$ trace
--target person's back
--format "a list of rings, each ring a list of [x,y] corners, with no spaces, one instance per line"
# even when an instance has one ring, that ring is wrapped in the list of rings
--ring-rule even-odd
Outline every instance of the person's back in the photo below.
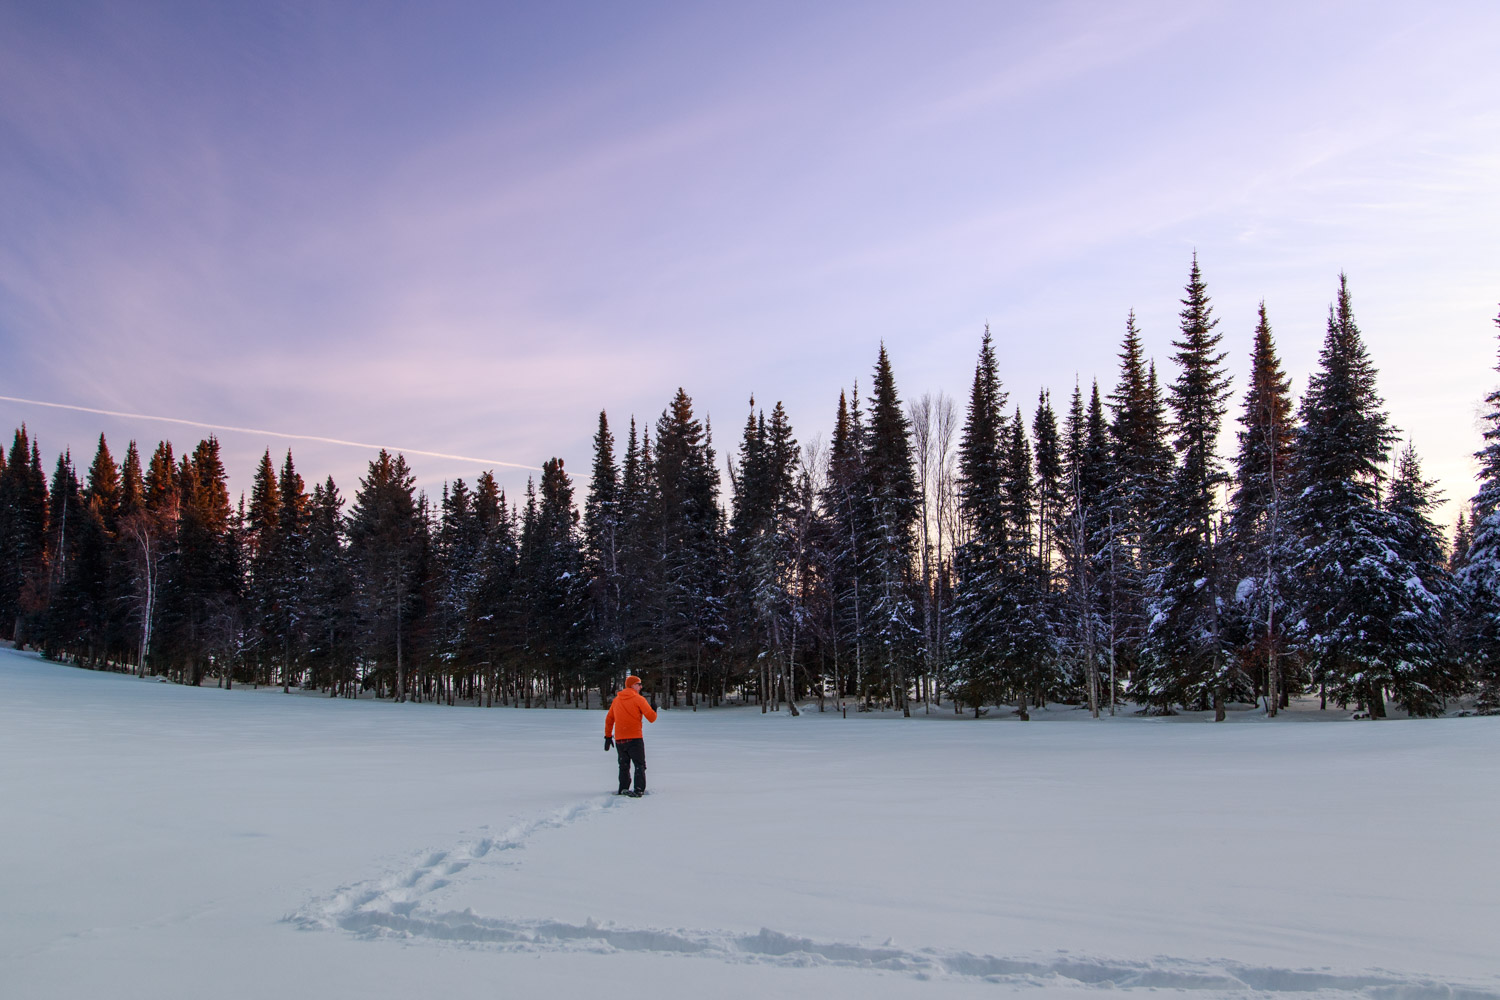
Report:
[[[613,735],[616,740],[637,739],[643,738],[643,718],[653,723],[656,719],[656,713],[645,698],[636,690],[626,686],[620,690],[613,699],[606,718],[606,735]]]
[[[637,797],[645,793],[645,761],[642,719],[655,723],[658,714],[640,693],[641,678],[631,675],[612,701],[605,720],[605,749],[615,746],[619,762],[619,785],[617,794],[630,794]],[[631,764],[634,764],[634,788],[631,792]]]

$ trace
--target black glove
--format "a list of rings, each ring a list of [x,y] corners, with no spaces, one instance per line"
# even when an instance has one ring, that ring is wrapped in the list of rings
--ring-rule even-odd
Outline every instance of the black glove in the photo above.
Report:
[[[614,742],[613,737],[606,736],[604,749],[607,751],[613,748]]]

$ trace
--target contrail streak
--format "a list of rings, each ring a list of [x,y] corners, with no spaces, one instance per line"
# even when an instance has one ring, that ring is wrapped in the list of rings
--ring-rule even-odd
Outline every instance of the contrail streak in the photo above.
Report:
[[[491,459],[345,440],[313,435],[287,433],[269,430],[216,424],[178,418],[123,412],[0,395],[0,401],[5,401],[121,418],[163,422],[204,429],[267,436],[286,439],[307,441],[366,449],[379,449],[411,455],[416,455],[534,471],[541,471],[536,467]]]

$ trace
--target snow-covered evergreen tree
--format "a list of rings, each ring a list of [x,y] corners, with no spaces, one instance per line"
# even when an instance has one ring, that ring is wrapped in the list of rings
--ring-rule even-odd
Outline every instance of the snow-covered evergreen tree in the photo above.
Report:
[[[1389,545],[1397,558],[1391,575],[1400,583],[1393,602],[1394,612],[1389,623],[1392,661],[1390,688],[1394,700],[1412,715],[1427,716],[1440,714],[1447,698],[1461,694],[1463,683],[1454,654],[1452,624],[1459,606],[1457,586],[1447,568],[1445,544],[1440,527],[1430,517],[1438,502],[1434,485],[1423,478],[1418,457],[1410,444],[1399,456],[1386,503]]]
[[[1152,568],[1159,565],[1157,538],[1159,515],[1173,469],[1173,453],[1165,437],[1165,409],[1151,364],[1146,359],[1133,310],[1127,317],[1126,328],[1119,354],[1119,379],[1110,397],[1110,464],[1101,501],[1102,509],[1091,527],[1101,612],[1106,621],[1105,649],[1113,654],[1118,664],[1134,673],[1147,630],[1147,580]]]
[[[1173,414],[1173,442],[1178,460],[1156,521],[1163,563],[1153,569],[1148,586],[1150,612],[1140,668],[1132,688],[1139,699],[1159,711],[1175,704],[1214,705],[1217,720],[1223,721],[1226,699],[1248,696],[1246,679],[1226,646],[1221,619],[1221,579],[1216,530],[1216,493],[1229,480],[1215,451],[1230,384],[1223,366],[1225,355],[1195,253],[1181,313],[1181,338],[1174,343],[1179,371],[1168,400]]]
[[[534,678],[547,681],[542,695],[550,692],[554,698],[580,672],[587,651],[585,627],[587,592],[582,572],[583,560],[571,480],[561,459],[551,458],[544,463],[539,484],[528,498],[521,535],[518,567],[520,592],[527,605],[526,651],[531,658]]]
[[[1466,557],[1456,573],[1468,609],[1464,637],[1477,689],[1479,710],[1487,714],[1500,714],[1500,388],[1487,395],[1483,447],[1475,453],[1479,466],[1479,489],[1472,501]],[[1494,322],[1500,327],[1500,316]]]
[[[1453,541],[1449,553],[1448,567],[1451,572],[1456,574],[1467,561],[1471,540],[1468,512],[1461,506],[1455,526]]]
[[[863,471],[863,446],[864,430],[856,386],[852,395],[841,392],[830,446],[827,474],[819,504],[826,518],[820,560],[828,596],[828,631],[834,686],[840,700],[847,695],[862,699],[865,691],[866,659],[864,635],[869,574],[865,558],[868,512]]]
[[[268,449],[263,454],[254,476],[244,526],[245,552],[248,568],[244,610],[246,630],[243,655],[249,663],[258,683],[271,672],[271,657],[279,650],[283,625],[278,604],[278,552],[277,537],[281,511],[279,483]]]
[[[414,619],[420,614],[423,568],[428,542],[428,529],[415,493],[415,478],[401,455],[392,456],[383,448],[362,480],[349,517],[350,554],[353,566],[363,654],[389,671],[393,696],[399,702],[408,699],[407,677]]]
[[[798,451],[783,405],[778,402],[768,422],[763,411],[754,411],[754,399],[741,444],[738,473],[730,466],[736,499],[729,535],[745,654],[757,667],[755,675],[763,713],[784,698],[792,714],[796,715],[794,671],[799,625],[796,590],[799,550],[796,540],[798,515],[795,491]]]
[[[1249,384],[1242,413],[1229,514],[1229,556],[1237,583],[1226,626],[1233,632],[1243,668],[1254,676],[1263,676],[1269,714],[1275,716],[1290,692],[1284,636],[1289,605],[1286,597],[1287,567],[1291,557],[1287,546],[1286,513],[1294,431],[1290,383],[1281,368],[1263,301],[1253,339]]]
[[[1054,590],[1055,556],[1058,548],[1057,531],[1066,496],[1063,461],[1063,448],[1056,417],[1049,392],[1041,389],[1031,425],[1035,445],[1036,483],[1037,563],[1049,591]]]
[[[47,480],[41,463],[40,450],[23,423],[15,432],[8,458],[0,475],[0,636],[22,643],[27,642],[27,620],[35,614],[39,591],[38,582],[43,578],[46,546],[48,505]]]
[[[869,513],[867,552],[870,570],[871,598],[866,622],[872,650],[878,658],[884,692],[908,716],[907,673],[920,647],[921,629],[912,589],[915,543],[914,531],[919,502],[912,457],[909,422],[897,391],[889,356],[882,344],[875,367],[868,428],[864,438],[862,470]]]
[[[1404,654],[1396,648],[1391,626],[1407,605],[1407,581],[1414,575],[1391,544],[1391,521],[1379,503],[1379,479],[1396,437],[1376,388],[1376,369],[1370,360],[1353,315],[1346,276],[1340,275],[1337,299],[1330,311],[1324,346],[1301,403],[1295,439],[1288,527],[1296,560],[1290,569],[1298,609],[1289,634],[1311,666],[1313,679],[1341,704],[1356,703],[1375,717],[1384,717],[1386,692],[1392,685]]]
[[[656,681],[674,703],[684,690],[691,695],[705,671],[715,667],[726,640],[727,625],[724,602],[727,575],[724,562],[723,513],[718,503],[719,483],[710,429],[694,415],[692,400],[681,388],[657,421],[654,460],[654,495],[656,510],[650,518],[659,543],[660,575],[656,580],[654,608],[661,658],[659,669],[642,672],[648,683]]]
[[[589,584],[590,608],[589,646],[598,670],[611,677],[610,689],[623,680],[624,636],[622,624],[623,581],[621,562],[621,520],[620,472],[614,457],[614,437],[610,430],[606,413],[601,410],[594,440],[594,457],[588,497],[585,505],[583,546],[585,571]]]
[[[1101,544],[1108,544],[1111,521],[1105,505],[1113,468],[1098,382],[1094,383],[1086,410],[1080,385],[1076,382],[1063,432],[1063,498],[1054,532],[1062,562],[1064,592],[1055,617],[1057,639],[1069,653],[1069,685],[1073,693],[1088,700],[1091,709],[1096,715],[1102,702],[1101,677],[1101,650],[1107,657],[1110,632],[1107,616],[1107,572],[1111,564],[1107,554],[1100,551]]]
[[[1018,702],[1018,713],[1023,720],[1029,719],[1028,702],[1041,708],[1050,693],[1058,690],[1057,651],[1054,626],[1049,613],[1046,582],[1035,546],[1036,485],[1032,477],[1032,454],[1022,415],[1018,407],[1003,432],[1001,503],[1005,518],[1004,546],[1001,563],[1002,571],[994,632],[1002,667],[1002,680]]]
[[[964,540],[955,552],[955,596],[950,618],[952,658],[948,685],[955,698],[971,707],[978,719],[983,705],[1001,697],[1005,656],[1000,639],[1000,609],[1008,545],[1006,517],[1005,396],[1001,383],[991,333],[985,328],[958,450],[959,508]]]
[[[345,524],[342,512],[344,501],[331,475],[315,487],[309,499],[305,552],[307,570],[304,594],[304,632],[307,637],[307,659],[314,683],[332,694],[351,698],[357,695],[355,664],[354,593],[353,573],[346,542]]]

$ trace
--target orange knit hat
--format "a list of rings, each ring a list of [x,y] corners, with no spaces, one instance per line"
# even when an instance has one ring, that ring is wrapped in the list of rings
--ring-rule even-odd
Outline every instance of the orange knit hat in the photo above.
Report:
[[[625,680],[625,687],[630,687],[630,685],[643,683],[641,678],[631,673]]]

